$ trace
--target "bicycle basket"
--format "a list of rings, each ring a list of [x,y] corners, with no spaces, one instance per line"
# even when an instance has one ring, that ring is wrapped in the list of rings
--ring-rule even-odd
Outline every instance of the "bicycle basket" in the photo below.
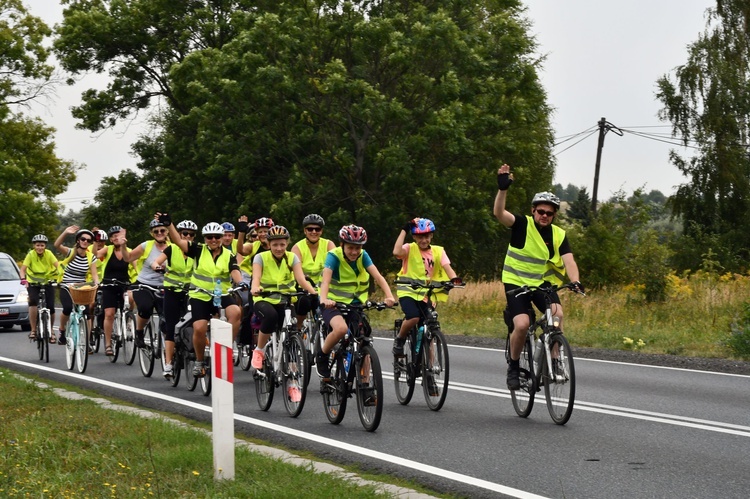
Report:
[[[77,305],[88,305],[94,302],[97,290],[97,287],[89,284],[76,284],[68,286],[68,290],[71,296],[73,303]]]

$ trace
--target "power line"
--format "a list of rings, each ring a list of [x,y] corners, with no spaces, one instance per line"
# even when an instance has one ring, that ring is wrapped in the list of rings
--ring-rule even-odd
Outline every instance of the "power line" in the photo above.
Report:
[[[567,147],[561,151],[554,153],[554,157],[559,155],[578,144],[592,135],[597,132],[597,131],[596,127],[594,130],[590,131],[590,133],[574,143]]]

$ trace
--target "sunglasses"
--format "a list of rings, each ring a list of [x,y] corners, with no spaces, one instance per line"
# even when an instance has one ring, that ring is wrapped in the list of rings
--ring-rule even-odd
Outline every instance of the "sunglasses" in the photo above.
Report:
[[[195,237],[195,232],[194,232],[185,231],[181,232],[181,235],[185,237]]]
[[[547,211],[540,209],[536,209],[535,212],[541,216],[544,216],[551,217],[555,215],[555,212],[553,211]]]
[[[323,229],[320,227],[306,227],[303,229],[307,232],[322,232]]]
[[[168,231],[165,229],[160,229],[156,230],[153,230],[153,234],[166,234]]]
[[[208,235],[204,235],[205,239],[210,240],[217,240],[222,239],[223,235],[209,234]]]
[[[77,241],[82,242],[91,243],[92,241],[92,239],[88,238],[82,238],[84,237],[78,239],[80,240]]]

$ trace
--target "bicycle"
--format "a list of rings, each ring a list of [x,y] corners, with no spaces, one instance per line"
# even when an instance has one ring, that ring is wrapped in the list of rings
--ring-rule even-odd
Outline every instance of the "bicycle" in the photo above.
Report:
[[[127,365],[131,365],[135,357],[135,326],[136,328],[135,316],[130,309],[127,293],[127,288],[130,284],[125,282],[113,280],[107,282],[101,283],[97,292],[97,300],[100,300],[100,294],[104,288],[111,287],[117,287],[123,289],[123,293],[116,305],[112,328],[111,339],[111,346],[113,351],[113,355],[108,357],[111,363],[115,363],[119,359],[119,354],[121,347],[123,350],[123,359]],[[101,338],[104,334],[103,328],[99,336],[96,340],[95,352],[99,350]]]
[[[307,360],[305,378],[306,383],[309,383],[311,377],[312,367],[315,363],[317,354],[323,346],[324,338],[323,332],[325,328],[325,324],[317,308],[308,311],[302,327],[301,335],[307,354]]]
[[[520,417],[528,417],[532,410],[536,392],[540,391],[543,383],[548,411],[553,421],[559,425],[564,425],[571,417],[575,399],[575,372],[573,354],[570,346],[559,327],[560,318],[551,314],[551,295],[558,290],[569,289],[585,296],[582,292],[577,291],[575,285],[570,283],[562,286],[523,286],[507,293],[518,296],[539,291],[543,293],[545,304],[543,316],[537,321],[533,308],[529,310],[531,325],[527,331],[523,349],[520,358],[520,390],[510,390],[513,405],[516,412]],[[506,345],[506,360],[510,361],[510,335],[512,328],[512,323],[507,325],[509,330]],[[539,329],[542,333],[537,337]]]
[[[39,288],[37,311],[37,332],[35,340],[39,356],[39,359],[49,363],[49,341],[53,334],[51,319],[51,312],[47,307],[46,292],[46,288],[49,284],[56,287],[57,283],[50,281],[45,283],[31,284],[28,285]]]
[[[249,300],[242,300],[242,318],[250,317],[251,337],[249,344],[242,343],[242,331],[238,337],[238,340],[233,342],[233,362],[235,366],[239,366],[243,371],[249,371],[251,364],[252,352],[255,347],[257,340],[257,335],[258,331],[257,322],[252,310],[252,302]]]
[[[100,284],[100,288],[97,290],[94,304],[92,324],[90,339],[90,345],[95,353],[99,352],[102,340],[105,337],[103,320],[101,317],[103,313],[102,302],[102,287],[105,284]]]
[[[457,287],[461,288],[465,286],[453,284],[449,281],[423,284],[410,280],[396,279],[395,284],[408,285],[415,290],[427,290],[427,297],[428,316],[420,318],[418,326],[411,329],[404,342],[404,356],[394,356],[394,385],[398,401],[402,405],[409,404],[415,389],[416,379],[421,377],[424,396],[428,407],[435,412],[441,409],[447,397],[450,369],[448,347],[438,319],[438,314],[432,299],[436,290],[444,290],[449,291]],[[396,319],[394,326],[394,338],[399,334],[403,319]]]
[[[161,357],[162,370],[166,364],[166,360],[163,345],[164,343],[162,331],[164,326],[164,318],[154,310],[144,328],[144,346],[138,348],[138,354],[140,368],[144,377],[150,377],[153,372],[156,357]],[[159,299],[163,299],[163,287],[156,287],[141,283],[131,286],[131,290],[145,290],[154,293]]]
[[[87,307],[94,300],[97,287],[91,283],[73,284],[64,284],[60,283],[59,287],[66,289],[69,293],[73,302],[73,309],[69,319],[68,327],[65,346],[66,354],[66,364],[68,369],[72,371],[74,364],[80,373],[84,373],[87,367],[88,355],[88,330],[86,313]]]
[[[372,344],[371,329],[365,311],[369,309],[383,310],[388,307],[382,302],[374,303],[369,301],[364,304],[349,304],[337,303],[336,307],[340,310],[348,325],[347,333],[332,352],[331,377],[321,379],[320,391],[323,397],[324,410],[329,421],[333,424],[338,424],[344,419],[348,398],[355,394],[360,421],[367,432],[374,432],[378,427],[382,416],[383,396],[382,370],[376,350]]]
[[[295,297],[306,295],[305,292],[284,293],[263,291],[259,295],[264,297],[273,296],[281,296],[281,302],[284,306],[284,317],[281,327],[275,330],[263,349],[264,357],[262,368],[253,373],[255,384],[257,401],[261,410],[266,411],[270,409],[273,399],[275,387],[282,386],[285,394],[284,401],[286,409],[291,417],[297,417],[301,412],[305,404],[307,391],[308,359],[303,340],[296,328],[296,321],[295,310],[291,300]],[[299,401],[292,394],[296,388],[300,391]]]
[[[193,376],[192,371],[196,357],[192,346],[193,328],[192,314],[189,302],[190,300],[186,300],[182,311],[181,318],[175,326],[175,347],[173,355],[173,375],[169,382],[172,387],[176,387],[179,383],[181,375],[181,371],[185,369],[186,383],[188,391],[193,391],[197,384],[197,379]],[[186,286],[185,292],[189,290],[189,286]]]

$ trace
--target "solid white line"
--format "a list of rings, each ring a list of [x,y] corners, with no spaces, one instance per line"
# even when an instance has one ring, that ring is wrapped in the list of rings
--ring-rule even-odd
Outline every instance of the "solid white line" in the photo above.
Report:
[[[245,423],[303,439],[376,459],[388,463],[394,464],[480,488],[504,494],[513,497],[525,499],[541,499],[545,497],[528,492],[421,463],[381,452],[294,429],[235,413],[234,418]],[[181,405],[211,413],[212,407],[174,397],[91,377],[73,372],[61,370],[4,357],[0,357],[1,361],[54,373],[76,379],[81,380],[140,395]]]

